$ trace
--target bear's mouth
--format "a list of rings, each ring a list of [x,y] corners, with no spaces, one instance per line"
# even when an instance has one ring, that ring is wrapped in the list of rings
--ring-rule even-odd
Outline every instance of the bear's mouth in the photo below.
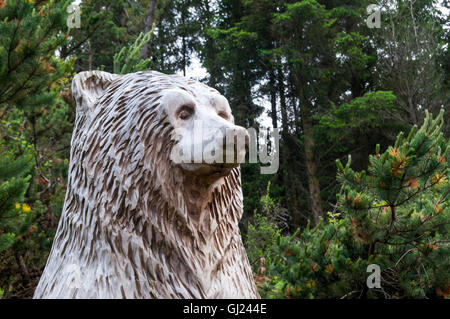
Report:
[[[219,177],[228,176],[233,168],[239,167],[239,163],[214,163],[210,164],[204,163],[181,163],[181,167],[186,174],[202,177]]]

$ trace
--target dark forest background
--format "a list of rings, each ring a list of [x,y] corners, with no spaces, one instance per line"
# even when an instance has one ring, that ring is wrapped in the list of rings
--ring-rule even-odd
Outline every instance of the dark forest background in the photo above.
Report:
[[[201,81],[219,90],[229,100],[237,125],[265,130],[262,119],[280,130],[280,168],[276,174],[261,176],[258,164],[242,164],[242,177],[245,213],[240,225],[262,297],[298,298],[442,298],[450,295],[449,237],[449,180],[448,159],[450,71],[448,1],[429,0],[380,1],[381,28],[369,28],[366,23],[368,5],[375,1],[319,0],[288,1],[250,0],[83,0],[81,4],[81,27],[69,29],[66,24],[70,1],[28,0],[0,1],[0,298],[30,298],[47,259],[64,201],[71,136],[75,115],[75,105],[70,92],[71,80],[76,73],[88,70],[102,70],[117,73],[151,70],[188,75],[194,70],[204,70],[206,75]],[[375,262],[382,267],[382,289],[366,289],[366,266]],[[344,166],[350,154],[351,165]]]

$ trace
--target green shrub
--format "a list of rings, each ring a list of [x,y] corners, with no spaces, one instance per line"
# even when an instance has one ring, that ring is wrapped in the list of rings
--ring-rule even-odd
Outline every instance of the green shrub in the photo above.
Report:
[[[449,227],[450,222],[449,213],[449,142],[442,136],[443,116],[443,111],[434,121],[428,113],[423,125],[419,130],[414,126],[406,139],[400,133],[394,146],[390,147],[381,155],[377,145],[376,154],[370,157],[369,171],[354,172],[350,167],[350,158],[345,167],[338,161],[338,179],[343,189],[337,196],[337,212],[328,213],[328,221],[323,221],[313,228],[309,227],[291,236],[281,236],[274,224],[268,223],[264,216],[257,216],[254,227],[249,227],[249,238],[255,241],[264,234],[275,234],[273,244],[249,245],[249,255],[269,256],[265,260],[264,273],[258,272],[257,277],[262,297],[271,298],[426,298],[448,297],[450,292]],[[378,264],[381,270],[381,288],[369,289],[366,284],[368,264]]]

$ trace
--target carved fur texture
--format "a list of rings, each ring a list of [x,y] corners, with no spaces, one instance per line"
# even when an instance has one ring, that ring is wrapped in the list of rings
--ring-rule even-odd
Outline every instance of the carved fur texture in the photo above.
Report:
[[[170,152],[176,142],[174,123],[168,113],[167,97],[174,89],[180,91],[197,104],[212,109],[218,101],[228,104],[217,91],[205,85],[178,75],[166,75],[155,71],[121,75],[97,71],[79,73],[73,80],[72,91],[77,104],[77,114],[72,140],[67,193],[55,240],[43,274],[33,298],[259,298],[238,226],[243,210],[243,200],[239,167],[234,167],[219,174],[215,171],[205,175],[190,173],[171,161]]]

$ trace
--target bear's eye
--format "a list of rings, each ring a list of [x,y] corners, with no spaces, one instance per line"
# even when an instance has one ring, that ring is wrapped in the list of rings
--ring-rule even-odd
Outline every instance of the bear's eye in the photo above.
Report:
[[[194,109],[192,105],[184,105],[178,110],[177,114],[179,119],[185,120],[191,117],[194,113]]]
[[[229,115],[225,112],[222,111],[218,112],[218,115],[223,118],[227,120],[229,120]]]

